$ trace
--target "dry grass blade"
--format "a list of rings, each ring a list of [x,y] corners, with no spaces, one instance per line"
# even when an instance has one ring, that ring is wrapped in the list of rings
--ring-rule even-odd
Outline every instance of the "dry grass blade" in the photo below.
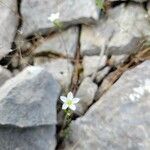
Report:
[[[101,95],[101,96],[106,92],[107,92],[110,87],[117,81],[124,72],[131,68],[135,67],[140,63],[146,60],[150,60],[150,47],[149,47],[147,48],[146,48],[138,52],[138,53],[131,57],[130,61],[126,64],[119,66],[117,70],[114,71],[112,76],[111,76],[109,84],[108,84],[106,89],[105,90]]]

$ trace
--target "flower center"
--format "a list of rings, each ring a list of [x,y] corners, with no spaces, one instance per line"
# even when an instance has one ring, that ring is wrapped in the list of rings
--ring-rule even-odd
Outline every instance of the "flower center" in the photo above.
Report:
[[[70,106],[73,104],[72,100],[67,100],[67,105]]]

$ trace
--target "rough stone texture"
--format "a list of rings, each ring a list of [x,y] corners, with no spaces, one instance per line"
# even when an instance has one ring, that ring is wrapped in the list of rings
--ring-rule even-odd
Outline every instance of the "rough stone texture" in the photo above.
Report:
[[[129,55],[124,54],[122,55],[112,55],[110,59],[110,65],[116,66],[117,68],[118,65],[122,65],[129,56]]]
[[[133,1],[143,3],[141,2],[146,2],[148,0],[133,0]]]
[[[1,28],[0,35],[0,59],[5,56],[10,52],[12,51],[11,48],[12,43],[14,38],[18,23],[17,12],[17,0],[1,0],[0,3],[0,30]]]
[[[70,28],[66,30],[61,33],[57,33],[52,35],[46,39],[41,41],[39,45],[38,45],[34,51],[34,54],[50,52],[58,54],[61,54],[65,56],[74,57],[76,52],[78,41],[78,37],[79,31],[77,27],[74,27]]]
[[[5,82],[6,81],[10,78],[12,77],[12,75],[10,71],[6,69],[1,66],[0,67],[0,86],[2,86]]]
[[[23,129],[11,127],[0,127],[0,146],[1,150],[55,150],[56,145],[55,134],[55,126],[51,125],[52,126],[46,126],[31,128],[25,128]]]
[[[125,7],[124,3],[120,5],[108,10],[108,17],[103,16],[97,24],[92,26],[87,26],[83,25],[81,35],[81,54],[84,55],[92,55],[99,54],[100,50],[105,46],[107,47],[105,53],[112,54],[129,54],[133,53],[137,51],[141,41],[143,40],[142,37],[150,36],[150,24],[148,20],[148,15],[146,11],[144,9],[142,5],[134,4],[130,3],[129,5]]]
[[[63,59],[58,59],[48,60],[47,62],[47,59],[41,58],[40,60],[36,60],[35,63],[35,65],[39,65],[44,68],[50,73],[51,73],[54,78],[58,81],[65,91],[66,90],[67,90],[71,82],[71,80],[73,72],[73,66],[69,60]]]
[[[65,150],[69,150],[72,148],[75,150],[92,150],[90,149],[99,150],[131,150],[150,150],[150,143],[149,139],[150,133],[150,127],[149,129],[150,123],[150,86],[146,91],[145,82],[150,83],[150,77],[149,79],[150,69],[150,61],[146,61],[137,67],[124,73],[122,76],[112,87],[96,104],[92,106],[86,114],[82,117],[73,122],[71,125],[72,132],[70,132],[70,137],[66,141],[66,145]],[[130,98],[132,94],[138,95],[135,100]],[[68,142],[70,138],[70,143]]]
[[[55,124],[56,122],[56,104],[58,97],[60,93],[60,86],[52,77],[49,73],[42,68],[38,67],[28,67],[23,71],[15,77],[7,81],[0,89],[0,124],[3,125],[12,125],[20,127],[28,127],[33,126],[48,125]]]
[[[147,5],[148,16],[149,15],[150,17],[150,0]]]
[[[71,24],[87,23],[92,22],[95,20],[98,20],[99,16],[99,12],[98,9],[95,4],[95,0],[87,0],[89,1],[81,0],[80,1],[76,0],[72,1],[68,0],[62,0],[64,1],[57,0],[59,1],[53,0],[27,0],[22,0],[21,7],[21,12],[23,19],[23,21],[22,32],[24,36],[27,36],[36,32],[47,32],[48,28],[49,30],[53,30],[54,28],[54,24],[48,20],[48,18],[52,13],[56,13],[58,12],[60,13],[60,17],[59,20],[64,24],[62,25],[67,26]]]
[[[142,3],[148,1],[146,0],[133,0],[131,1]],[[127,0],[107,0],[111,2],[122,1],[129,1]]]
[[[111,68],[112,67],[108,66],[98,72],[96,76],[96,82],[99,83],[101,82],[104,77],[108,74]]]
[[[105,66],[107,61],[107,57],[105,56],[102,57],[102,60],[100,60],[100,56],[84,56],[83,61],[83,66],[84,72],[83,73],[84,77],[92,75],[96,70],[97,72],[97,69],[100,69]]]
[[[112,79],[113,77],[114,79],[114,75],[115,77],[117,73],[118,72],[114,71],[110,73],[109,73],[103,80],[96,93],[95,100],[97,100],[111,87],[112,81],[111,83]]]
[[[17,69],[14,69],[12,73],[13,75],[14,76],[15,76],[19,73],[21,72]]]
[[[81,115],[85,113],[85,112],[92,103],[96,92],[97,90],[97,85],[94,83],[93,82],[91,79],[91,78],[88,77],[84,79],[79,87],[78,91],[77,92],[76,97],[80,98],[80,102],[78,104],[77,102],[77,106],[76,104],[77,108],[75,112],[76,113],[79,115]]]

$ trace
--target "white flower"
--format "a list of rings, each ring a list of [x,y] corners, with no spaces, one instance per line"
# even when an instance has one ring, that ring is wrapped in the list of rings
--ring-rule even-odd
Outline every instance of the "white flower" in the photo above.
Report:
[[[60,97],[61,101],[63,101],[64,104],[62,105],[62,109],[66,109],[69,108],[74,111],[76,108],[75,104],[79,102],[80,99],[78,98],[74,98],[72,92],[69,92],[67,95],[67,97],[63,96]]]
[[[59,15],[59,11],[58,13],[54,13],[49,16],[48,19],[49,20],[52,22],[53,22],[59,19],[60,13]]]
[[[149,92],[150,92],[150,80],[148,78],[145,82],[144,89]]]

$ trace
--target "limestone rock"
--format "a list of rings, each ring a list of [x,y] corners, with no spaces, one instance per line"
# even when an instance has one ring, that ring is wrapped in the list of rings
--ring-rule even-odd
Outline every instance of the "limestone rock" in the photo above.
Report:
[[[112,55],[110,59],[110,65],[117,67],[117,66],[122,65],[129,56],[130,55],[123,54],[121,55]]]
[[[150,137],[150,127],[149,129],[150,121],[150,100],[149,102],[150,96],[150,80],[149,76],[150,72],[150,61],[146,61],[135,68],[125,72],[122,76],[101,99],[89,109],[87,113],[82,117],[72,122],[71,126],[71,130],[70,134],[69,139],[66,140],[65,150],[70,150],[72,147],[75,150],[79,150],[83,149],[90,150],[92,149],[97,150],[105,149],[106,150],[129,150],[133,149],[140,150],[149,150],[150,148],[149,135]]]
[[[146,0],[133,0],[131,1],[142,3],[148,1]],[[109,0],[107,1],[114,2],[118,1],[118,2],[122,1],[123,2],[128,0]]]
[[[0,27],[1,31],[0,36],[0,59],[5,56],[10,52],[12,51],[11,48],[12,43],[15,35],[15,33],[17,29],[18,23],[17,4],[17,0],[1,0],[0,3]]]
[[[145,38],[150,35],[150,25],[147,12],[145,11],[142,5],[134,4],[131,3],[126,6],[123,4],[120,5],[108,10],[108,17],[104,16],[103,16],[97,24],[92,26],[87,26],[83,25],[81,34],[81,38],[80,42],[81,44],[81,54],[84,55],[94,55],[99,54],[103,46],[107,47],[104,53],[117,55],[124,54],[130,54],[134,53],[139,50],[138,49],[140,45],[140,42],[143,41],[144,36]]]
[[[42,68],[38,67],[27,67],[26,69],[21,72],[21,73],[7,81],[0,89],[0,124],[3,125],[11,125],[21,127],[27,127],[36,126],[47,125],[56,124],[56,105],[58,97],[60,93],[60,85],[53,78],[49,73]]]
[[[43,126],[32,128],[24,128],[6,127],[0,127],[0,137],[3,137],[1,138],[0,139],[0,146],[2,150],[55,150],[56,144],[55,134],[55,130],[56,130],[54,125],[50,125],[52,126]]]
[[[76,52],[78,41],[78,35],[79,31],[77,27],[73,27],[71,28],[70,28],[66,30],[61,33],[57,33],[52,35],[46,39],[41,41],[39,45],[35,48],[34,53],[35,54],[50,52],[58,54],[62,54],[62,55],[70,57],[74,57]]]
[[[83,73],[84,77],[90,76],[91,75],[96,71],[102,68],[106,65],[107,60],[107,56],[103,56],[102,59],[103,60],[100,60],[100,56],[84,56],[83,61],[83,66],[84,72]]]
[[[40,60],[36,60],[37,64],[36,62],[35,65],[39,65],[44,68],[50,73],[51,73],[54,78],[58,81],[64,90],[68,89],[69,85],[70,85],[73,72],[73,66],[69,60],[63,59],[59,58],[61,59],[56,59],[48,60],[43,58],[43,59],[42,61],[42,57]]]
[[[98,72],[96,76],[96,82],[99,83],[101,82],[104,77],[108,74],[111,68],[112,67],[108,66]]]
[[[150,17],[150,2],[149,0],[147,6],[148,14]]]
[[[12,75],[10,71],[6,69],[1,66],[0,67],[0,86],[2,86],[8,79],[12,77]]]
[[[21,12],[23,19],[22,31],[24,36],[26,36],[30,35],[34,33],[38,33],[40,32],[45,33],[49,30],[54,30],[54,24],[48,20],[48,18],[51,14],[56,13],[58,12],[60,15],[59,19],[63,24],[65,26],[72,25],[70,24],[88,23],[95,22],[93,21],[98,20],[99,16],[99,12],[97,6],[96,8],[95,0],[87,0],[89,1],[81,0],[80,1],[76,0],[72,1],[68,0],[59,1],[53,0],[27,0],[22,0],[21,7]]]
[[[77,106],[75,113],[78,113],[76,114],[81,115],[85,113],[85,112],[92,103],[94,99],[95,94],[97,90],[97,85],[93,82],[91,78],[87,77],[82,81],[81,85],[80,85],[76,95],[76,97],[80,98],[79,104],[78,102],[76,106]]]
[[[108,89],[109,91],[110,86],[111,88],[112,83],[111,82],[114,77],[115,77],[117,72],[116,71],[112,71],[114,72],[109,73],[103,80],[96,93],[95,100],[98,100]]]

